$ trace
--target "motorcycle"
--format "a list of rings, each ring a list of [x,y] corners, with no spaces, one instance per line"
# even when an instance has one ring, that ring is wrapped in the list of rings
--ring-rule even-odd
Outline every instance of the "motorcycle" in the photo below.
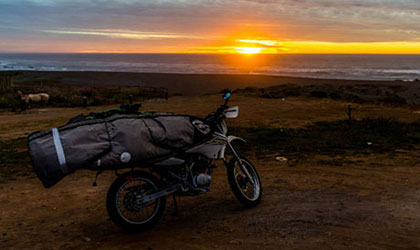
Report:
[[[250,161],[239,155],[232,145],[234,141],[246,142],[244,139],[227,134],[228,130],[225,118],[237,118],[239,111],[238,107],[227,107],[231,95],[230,91],[223,95],[224,102],[215,112],[211,113],[203,120],[193,120],[193,125],[201,132],[209,135],[204,142],[174,156],[146,167],[141,170],[132,170],[118,176],[107,191],[106,207],[111,220],[118,226],[124,230],[131,231],[138,231],[150,228],[156,224],[163,214],[166,203],[166,198],[172,194],[176,211],[177,209],[176,196],[192,196],[207,193],[210,189],[213,171],[216,167],[212,162],[216,160],[222,160],[227,170],[227,176],[230,187],[236,198],[246,206],[251,207],[260,203],[262,195],[262,188],[260,179],[256,169]],[[231,154],[231,159],[226,159],[225,152],[227,148]]]

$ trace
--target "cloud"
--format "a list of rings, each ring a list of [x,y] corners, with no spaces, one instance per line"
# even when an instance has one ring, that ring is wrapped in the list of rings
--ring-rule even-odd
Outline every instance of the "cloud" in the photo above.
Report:
[[[280,47],[282,46],[282,42],[271,40],[252,40],[242,39],[238,39],[237,42],[246,43],[262,45],[270,47]]]
[[[112,38],[119,38],[136,39],[140,40],[147,39],[176,39],[183,38],[196,39],[200,39],[199,37],[179,34],[172,34],[156,33],[136,31],[126,30],[113,30],[100,29],[96,30],[42,30],[43,32],[56,34],[71,35],[79,35],[100,36]]]
[[[147,40],[171,42],[173,46],[178,46],[177,40],[205,43],[196,46],[214,46],[214,40],[228,38],[246,40],[271,41],[296,40],[310,40],[341,43],[354,42],[419,41],[420,34],[420,1],[416,0],[170,0],[22,0],[0,0],[0,41],[10,38],[26,40],[37,34],[48,39],[61,37],[63,43],[69,43],[70,38],[76,38],[91,42],[93,39],[104,44],[110,40],[127,40],[134,44],[147,42]]]

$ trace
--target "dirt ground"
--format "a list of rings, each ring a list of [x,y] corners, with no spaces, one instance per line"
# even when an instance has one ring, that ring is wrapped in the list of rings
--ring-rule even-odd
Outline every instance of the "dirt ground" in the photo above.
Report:
[[[247,155],[256,165],[262,180],[263,200],[259,206],[247,210],[235,199],[227,183],[226,172],[220,163],[212,182],[212,190],[204,195],[193,197],[182,197],[178,200],[180,211],[178,216],[174,216],[172,199],[168,199],[167,208],[162,220],[150,231],[130,234],[124,233],[109,220],[104,206],[107,189],[115,177],[112,173],[104,173],[98,178],[98,187],[93,187],[94,172],[80,171],[67,177],[55,186],[46,190],[34,175],[17,177],[15,181],[0,183],[0,249],[416,249],[420,248],[420,150],[409,151],[400,149],[392,153],[364,154],[355,155],[352,162],[341,165],[299,163],[291,166],[275,160],[276,151],[263,157],[251,153]],[[294,98],[284,100],[234,96],[231,105],[240,105],[240,114],[238,119],[227,121],[234,126],[302,127],[316,121],[331,121],[344,118],[347,103],[328,100]],[[88,111],[79,108],[31,110],[20,115],[4,111],[0,113],[0,139],[4,140],[26,136],[28,132],[62,125],[69,118],[79,113],[105,109],[98,106]],[[169,111],[202,116],[215,109],[220,101],[219,96],[203,96],[199,97],[176,97],[169,100],[152,100],[145,102],[143,110]],[[392,117],[405,122],[420,121],[420,112],[404,107],[394,107],[369,104],[353,104],[355,118],[372,117]]]

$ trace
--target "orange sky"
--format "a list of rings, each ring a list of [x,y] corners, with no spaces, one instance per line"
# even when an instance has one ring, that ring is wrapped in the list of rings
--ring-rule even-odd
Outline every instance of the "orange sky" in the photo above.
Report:
[[[48,52],[113,53],[279,53],[362,53],[382,54],[386,53],[409,54],[420,54],[420,2],[415,0],[311,0],[236,0],[232,1],[222,0],[215,1],[195,0],[117,0],[113,1],[75,0],[1,0],[0,5],[0,52]]]

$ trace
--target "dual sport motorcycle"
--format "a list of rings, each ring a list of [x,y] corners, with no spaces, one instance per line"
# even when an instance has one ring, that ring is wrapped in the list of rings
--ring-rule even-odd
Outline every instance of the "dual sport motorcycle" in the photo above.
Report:
[[[238,200],[248,207],[256,206],[261,201],[262,193],[262,188],[260,179],[256,169],[250,161],[238,154],[232,143],[236,141],[246,142],[244,139],[227,134],[228,130],[225,118],[234,118],[238,116],[239,110],[238,106],[229,108],[227,105],[231,96],[231,92],[226,92],[223,97],[224,102],[215,112],[211,113],[203,120],[193,121],[193,125],[202,132],[209,134],[206,141],[172,157],[153,164],[141,170],[132,170],[118,176],[108,190],[106,202],[107,211],[112,221],[121,228],[128,231],[140,231],[154,226],[162,216],[166,205],[166,198],[172,194],[176,211],[177,207],[175,196],[192,196],[207,193],[210,189],[213,171],[216,167],[212,162],[216,160],[222,160],[227,170],[227,177],[231,189]],[[226,149],[232,154],[228,161],[225,153]]]

